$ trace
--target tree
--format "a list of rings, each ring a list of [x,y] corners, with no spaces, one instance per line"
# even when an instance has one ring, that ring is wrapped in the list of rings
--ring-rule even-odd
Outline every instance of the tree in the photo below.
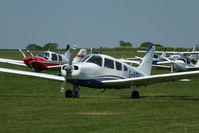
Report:
[[[42,49],[45,50],[56,51],[58,48],[58,44],[56,43],[48,43],[44,45]]]
[[[120,47],[123,46],[125,46],[125,42],[122,40],[118,43],[120,43]]]
[[[122,40],[118,43],[120,43],[120,47],[125,46],[133,47],[131,46],[133,45],[129,42],[126,42]]]
[[[154,44],[150,42],[145,42],[141,44],[140,47],[148,47],[150,45],[157,47],[164,47],[162,45],[158,44]]]
[[[26,49],[31,50],[41,50],[41,46],[36,44],[29,44],[26,48]]]
[[[155,45],[153,43],[149,42],[145,42],[141,44],[140,47],[148,47],[150,45]]]

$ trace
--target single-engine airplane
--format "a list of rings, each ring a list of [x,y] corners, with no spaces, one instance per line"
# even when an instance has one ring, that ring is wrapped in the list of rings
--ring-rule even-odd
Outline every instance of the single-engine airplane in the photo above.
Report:
[[[56,52],[48,51],[44,51],[40,53],[36,56],[32,56],[34,55],[29,51],[27,52],[31,55],[29,57],[25,57],[27,56],[20,50],[19,50],[22,54],[24,57],[23,61],[8,59],[0,58],[0,62],[8,63],[18,65],[31,67],[33,71],[40,71],[48,69],[52,69],[59,68],[64,64],[68,64],[71,57],[70,46],[71,45],[67,45],[65,54],[64,55],[55,53]],[[85,56],[87,55],[86,50],[87,49],[81,49],[75,58],[74,57],[73,63],[75,63],[79,61]]]
[[[139,93],[136,89],[136,87],[143,86],[156,83],[172,81],[187,78],[193,78],[199,76],[199,71],[184,72],[164,74],[150,75],[151,73],[152,61],[154,53],[154,47],[150,46],[149,47],[146,54],[141,63],[138,67],[133,67],[127,64],[119,59],[116,59],[107,55],[99,54],[91,54],[84,57],[80,62],[73,64],[71,63],[63,65],[61,71],[64,76],[58,76],[41,73],[29,72],[3,68],[0,68],[0,72],[4,72],[17,74],[37,77],[55,80],[64,81],[63,89],[67,82],[71,83],[73,86],[72,90],[68,89],[65,93],[65,97],[69,98],[70,97],[79,98],[79,86],[83,86],[95,88],[105,88],[103,89],[114,88],[118,89],[125,88],[131,88],[131,94],[132,98],[139,98]]]
[[[158,62],[158,64],[156,65],[152,65],[159,68],[166,68],[171,69],[171,71],[172,73],[174,68],[176,71],[186,71],[195,70],[199,70],[199,60],[195,63],[197,64],[194,64],[192,63],[190,58],[186,57],[181,57],[173,60],[171,60],[167,62]],[[169,65],[164,65],[166,64],[171,64]]]
[[[161,61],[167,60],[166,56],[167,52],[167,47],[165,47],[163,52],[162,50],[161,52],[162,54],[160,56],[156,53],[154,54],[152,64],[156,64]],[[135,56],[135,58],[126,58],[126,62],[128,62],[129,59],[129,62],[137,64],[140,64],[141,61],[137,61],[134,59],[138,59],[142,60],[144,57]],[[146,54],[146,51],[137,51],[140,52],[145,52]]]

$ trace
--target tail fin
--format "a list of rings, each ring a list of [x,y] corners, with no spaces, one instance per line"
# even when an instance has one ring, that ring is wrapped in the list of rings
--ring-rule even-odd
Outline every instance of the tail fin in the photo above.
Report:
[[[164,51],[161,56],[162,57],[166,57],[167,50],[167,46],[166,48],[165,46]]]
[[[102,54],[102,45],[99,50],[99,54]]]
[[[198,47],[198,44],[197,44],[193,46],[192,52],[195,52]]]
[[[153,58],[155,47],[151,45],[148,47],[148,49],[141,63],[138,67],[138,70],[142,72],[144,74],[146,75],[144,76],[149,76],[151,74],[151,70]]]
[[[68,59],[72,58],[71,57],[70,46],[68,43],[66,47],[65,57]]]
[[[85,49],[80,49],[80,50],[76,56],[73,61],[73,63],[77,63],[77,62],[81,61],[81,59],[85,57],[87,54],[87,50]]]

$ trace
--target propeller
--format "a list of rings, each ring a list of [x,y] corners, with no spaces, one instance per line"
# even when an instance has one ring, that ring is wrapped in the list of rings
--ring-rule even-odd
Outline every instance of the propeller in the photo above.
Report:
[[[20,48],[19,50],[20,52],[23,56],[25,59],[26,56],[22,50]]]
[[[61,67],[62,71],[65,71],[64,79],[65,77],[65,79],[60,91],[63,92],[64,92],[66,84],[67,84],[67,80],[71,77],[71,75],[73,68],[72,63],[72,59],[74,52],[75,51],[73,51],[69,59],[69,64],[65,64]],[[77,48],[73,47],[74,50]]]
[[[33,57],[33,55],[28,49],[27,51],[30,55],[31,56]]]
[[[63,92],[64,92],[66,84],[67,84],[67,80],[71,77],[72,69],[73,69],[72,64],[73,63],[69,64],[66,64],[62,66],[62,70],[66,71],[65,72],[64,79],[65,77],[65,79],[62,86],[60,91]],[[71,60],[70,62],[72,62]]]

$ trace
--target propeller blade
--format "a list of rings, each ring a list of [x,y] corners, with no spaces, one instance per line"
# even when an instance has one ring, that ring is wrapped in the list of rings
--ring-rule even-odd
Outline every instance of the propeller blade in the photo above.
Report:
[[[65,90],[65,85],[66,87],[68,76],[67,78],[68,75],[66,70],[66,74],[65,77],[64,75],[65,79],[60,90],[62,92],[66,91]]]

